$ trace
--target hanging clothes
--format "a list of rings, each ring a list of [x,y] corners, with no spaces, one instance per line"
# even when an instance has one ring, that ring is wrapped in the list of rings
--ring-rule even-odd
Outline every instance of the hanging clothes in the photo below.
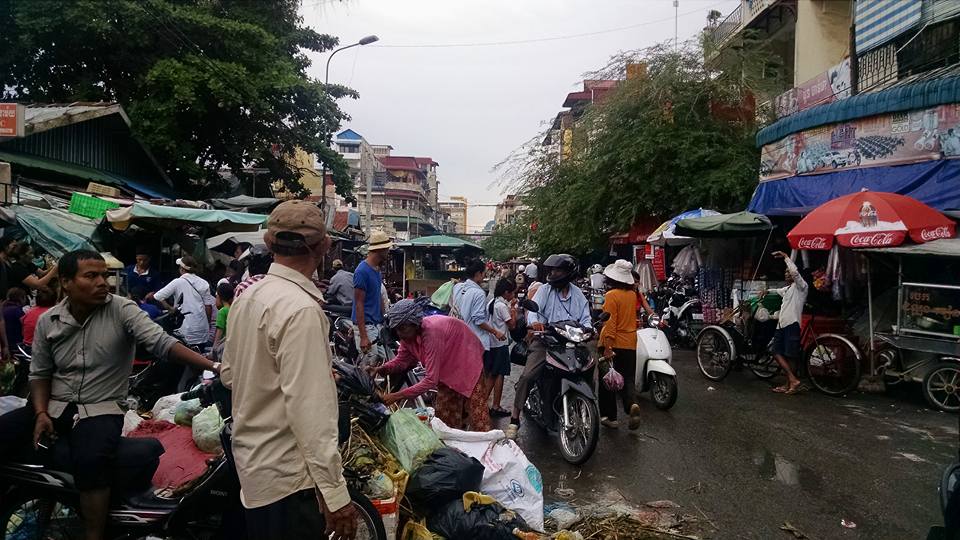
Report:
[[[640,277],[638,282],[639,290],[645,294],[649,293],[658,287],[659,283],[654,270],[650,261],[645,260],[638,263],[636,270]]]
[[[673,268],[674,272],[682,277],[688,278],[696,275],[700,268],[702,259],[695,245],[688,245],[679,252],[675,257],[673,263]]]

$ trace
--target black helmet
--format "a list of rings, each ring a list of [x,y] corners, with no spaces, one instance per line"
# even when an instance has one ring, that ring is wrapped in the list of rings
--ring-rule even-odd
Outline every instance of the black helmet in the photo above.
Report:
[[[270,266],[273,262],[273,255],[264,245],[257,245],[249,248],[249,253],[245,259],[250,276],[262,274],[266,274]]]
[[[567,286],[576,276],[579,269],[577,261],[574,257],[568,254],[552,254],[544,261],[543,265],[548,271],[547,282],[555,288],[562,288]]]

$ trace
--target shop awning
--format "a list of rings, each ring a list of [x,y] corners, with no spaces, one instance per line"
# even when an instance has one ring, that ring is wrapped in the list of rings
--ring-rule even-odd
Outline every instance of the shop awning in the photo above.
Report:
[[[95,250],[91,240],[97,227],[97,222],[62,210],[38,208],[18,205],[14,207],[17,222],[34,242],[58,259],[68,252],[80,249]]]
[[[960,239],[953,238],[951,239],[942,239],[920,244],[903,245],[895,247],[883,248],[872,248],[857,250],[858,251],[887,254],[925,256],[960,257]]]
[[[238,210],[243,209],[253,211],[268,211],[281,202],[275,198],[264,198],[242,195],[229,198],[210,199],[210,203],[216,208],[230,210]]]
[[[743,237],[759,235],[770,231],[774,226],[766,216],[761,215],[750,212],[739,212],[735,213],[684,219],[678,222],[674,233],[681,236],[714,238],[729,237]]]
[[[255,214],[217,210],[212,210],[164,206],[145,203],[136,203],[128,207],[107,211],[106,217],[115,229],[121,230],[125,229],[133,222],[144,221],[159,224],[166,222],[203,225],[222,231],[255,231],[268,219],[266,215]]]
[[[759,131],[756,136],[756,145],[760,147],[781,139],[787,135],[819,126],[882,114],[928,108],[943,104],[960,102],[960,75],[955,75],[915,82],[905,82],[888,89],[860,94],[852,97],[812,108],[786,117]]]
[[[434,236],[419,237],[406,242],[398,243],[397,246],[402,248],[411,247],[432,247],[449,248],[453,249],[466,247],[480,250],[484,249],[477,244],[460,238],[441,235],[432,235]]]
[[[37,169],[69,176],[84,180],[127,188],[131,191],[152,198],[177,198],[167,187],[132,180],[116,174],[101,170],[43,157],[6,151],[0,151],[0,161],[5,161],[28,168]]]

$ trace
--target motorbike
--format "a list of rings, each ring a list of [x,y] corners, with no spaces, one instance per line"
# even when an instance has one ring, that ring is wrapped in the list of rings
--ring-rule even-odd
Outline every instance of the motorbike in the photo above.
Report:
[[[661,322],[670,343],[675,346],[681,346],[692,347],[695,343],[695,338],[703,322],[702,307],[694,286],[678,276],[673,275],[661,288],[656,296],[657,300],[656,304],[662,308]]]
[[[164,450],[158,440],[147,438],[123,438],[116,459],[119,482],[108,518],[107,538],[148,538],[247,539],[243,510],[239,499],[240,486],[233,463],[231,448],[230,392],[215,378],[211,383],[181,395],[182,399],[199,399],[204,406],[216,404],[227,423],[220,435],[225,453],[208,461],[207,471],[186,493],[173,499],[156,496],[150,482]],[[69,448],[58,441],[50,443],[52,456],[48,459],[30,460],[0,465],[0,540],[27,538],[50,538],[63,539],[83,537],[83,523],[78,511],[79,497],[71,474],[63,471]],[[358,514],[358,539],[380,540],[387,538],[381,517],[369,499],[359,489],[369,479],[349,470],[344,470],[351,502]],[[338,380],[338,395],[343,396],[356,391],[355,385],[342,384]],[[350,416],[345,422],[341,419],[341,444],[349,435]]]
[[[23,343],[20,343],[12,348],[12,354],[15,373],[14,380],[10,389],[10,394],[22,397],[26,397],[29,391],[29,374],[32,357],[31,347]]]
[[[182,365],[157,358],[143,349],[138,347],[129,381],[128,397],[125,404],[128,410],[135,410],[150,409],[160,397],[175,393],[184,369]],[[180,313],[176,311],[168,311],[153,320],[168,334],[176,338],[182,343],[186,344],[177,329],[182,325],[184,313]]]
[[[955,540],[960,539],[960,453],[958,453],[958,459],[946,467],[943,471],[938,489],[940,507],[944,522],[943,526],[935,526],[930,528],[926,540]]]
[[[678,397],[678,389],[676,372],[672,365],[672,348],[665,334],[660,327],[660,320],[655,317],[650,317],[647,328],[638,328],[637,333],[635,390],[637,394],[649,391],[656,407],[661,410],[668,410],[675,404]]]
[[[593,328],[585,328],[575,321],[563,321],[545,325],[544,332],[534,332],[534,336],[540,339],[546,348],[546,363],[539,377],[531,383],[530,391],[524,409],[533,420],[549,432],[557,434],[562,457],[571,464],[578,465],[587,461],[595,451],[599,436],[599,413],[595,382],[596,352],[586,345],[596,337]],[[523,300],[523,307],[529,311],[538,312],[540,307],[532,300]],[[609,313],[603,313],[597,320],[601,322],[609,318]]]

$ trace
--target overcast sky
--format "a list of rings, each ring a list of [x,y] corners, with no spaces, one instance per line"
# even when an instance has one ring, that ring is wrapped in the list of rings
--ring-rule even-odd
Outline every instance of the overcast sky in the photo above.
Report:
[[[344,125],[362,134],[372,144],[392,144],[396,155],[430,156],[439,163],[440,196],[465,195],[472,204],[494,205],[506,195],[494,183],[499,176],[490,169],[517,147],[543,129],[543,125],[560,111],[566,94],[580,88],[583,73],[602,67],[610,56],[622,50],[641,48],[674,38],[673,0],[319,0],[303,0],[301,11],[308,27],[339,37],[342,45],[352,43],[369,34],[377,34],[381,42],[340,52],[331,62],[330,81],[348,85],[360,93],[359,100],[341,100],[341,106],[353,119]],[[707,12],[714,8],[726,15],[737,6],[739,0],[679,0],[679,40],[694,36],[706,23]],[[493,206],[473,206],[468,211],[469,231],[481,229],[494,215]],[[587,32],[595,35],[492,46],[453,47],[448,45],[561,38]],[[315,55],[311,75],[322,80],[327,55]]]

